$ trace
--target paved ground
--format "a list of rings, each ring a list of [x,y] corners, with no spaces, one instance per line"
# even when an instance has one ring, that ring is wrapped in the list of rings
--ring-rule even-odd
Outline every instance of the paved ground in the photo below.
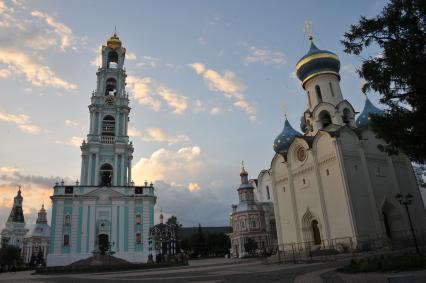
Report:
[[[154,269],[148,270],[89,274],[67,275],[30,275],[30,272],[5,273],[0,275],[0,282],[25,282],[29,283],[52,282],[142,282],[148,283],[153,282],[171,282],[175,283],[186,282],[208,283],[225,282],[293,282],[297,276],[336,265],[339,263],[326,263],[283,265],[275,264],[265,265],[257,260],[246,260],[246,261],[226,259],[214,259],[212,260],[200,260],[190,262],[190,266],[177,268],[159,269]]]
[[[426,270],[416,271],[417,272],[392,274],[386,273],[371,273],[352,275],[344,275],[334,272],[337,267],[344,265],[346,261],[323,263],[299,264],[263,264],[257,260],[210,259],[204,260],[191,261],[189,266],[183,267],[144,270],[140,271],[125,271],[117,272],[68,275],[31,275],[31,272],[4,273],[0,275],[0,283],[7,282],[32,283],[55,282],[100,282],[104,283],[115,282],[138,282],[149,283],[153,282],[180,283],[184,282],[203,283],[235,282],[248,283],[254,282],[258,283],[267,282],[274,282],[315,283],[326,282],[331,283],[354,282],[367,282],[372,283],[387,282],[388,276],[411,276],[414,283],[426,282]]]

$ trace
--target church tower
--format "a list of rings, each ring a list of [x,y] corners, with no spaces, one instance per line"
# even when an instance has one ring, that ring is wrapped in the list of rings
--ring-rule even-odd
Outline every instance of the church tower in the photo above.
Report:
[[[123,68],[126,51],[116,33],[107,40],[107,44],[102,47],[102,66],[98,68],[97,75],[97,85],[96,90],[92,93],[91,102],[89,106],[90,116],[90,130],[87,136],[87,143],[84,141],[81,147],[82,152],[81,181],[81,185],[94,186],[125,186],[131,184],[131,165],[133,149],[132,143],[129,143],[128,132],[127,134],[130,109],[128,95],[125,89],[126,70]]]
[[[82,157],[80,182],[73,184],[55,183],[52,199],[52,217],[47,260],[47,266],[64,266],[80,260],[89,259],[93,254],[110,255],[131,262],[145,262],[151,254],[151,244],[148,240],[150,228],[154,226],[154,207],[156,200],[154,185],[147,182],[142,186],[135,186],[132,180],[131,170],[133,154],[133,146],[128,137],[128,125],[130,108],[128,94],[125,90],[126,73],[124,67],[126,50],[115,32],[107,41],[106,45],[102,46],[102,64],[97,71],[97,78],[96,89],[92,94],[89,107],[90,117],[90,129],[86,139],[81,146]]]
[[[305,134],[309,136],[314,136],[318,131],[326,128],[330,129],[333,127],[347,125],[351,127],[355,127],[355,112],[351,104],[343,98],[340,86],[340,61],[337,55],[329,51],[320,49],[314,44],[312,36],[309,36],[310,44],[310,48],[307,54],[300,59],[296,65],[296,74],[301,81],[303,89],[305,90],[308,98],[309,107],[303,114],[301,127]]]

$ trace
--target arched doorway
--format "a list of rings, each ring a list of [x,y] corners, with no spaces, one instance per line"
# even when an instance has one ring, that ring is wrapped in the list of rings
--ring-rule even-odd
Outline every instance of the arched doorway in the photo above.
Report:
[[[382,217],[386,235],[389,239],[393,239],[397,238],[402,235],[398,235],[404,230],[403,227],[402,218],[395,206],[387,201],[385,201],[382,207]]]
[[[314,243],[315,245],[319,245],[321,244],[321,240],[320,231],[318,227],[318,222],[317,220],[313,220],[311,223],[312,234],[313,236]]]
[[[113,167],[109,164],[103,164],[100,169],[101,184],[99,185],[110,187],[112,184],[113,171]]]
[[[104,255],[109,249],[109,238],[107,234],[102,234],[98,235],[98,247],[102,255]]]

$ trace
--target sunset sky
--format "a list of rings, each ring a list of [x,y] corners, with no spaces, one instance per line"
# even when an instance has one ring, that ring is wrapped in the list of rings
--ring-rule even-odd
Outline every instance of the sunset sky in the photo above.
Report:
[[[89,123],[89,98],[96,85],[96,69],[99,64],[100,48],[117,28],[117,33],[126,48],[127,89],[131,94],[130,133],[135,149],[133,163],[134,181],[139,185],[145,180],[154,181],[158,198],[156,211],[163,209],[167,216],[174,214],[184,225],[227,226],[231,203],[236,203],[241,159],[245,161],[250,178],[256,178],[260,170],[269,168],[273,156],[272,143],[283,127],[285,112],[295,129],[299,130],[300,117],[307,106],[306,96],[294,72],[296,62],[308,51],[309,43],[303,29],[305,20],[312,21],[314,40],[318,47],[335,52],[341,59],[341,85],[343,93],[357,111],[361,111],[364,103],[360,90],[361,81],[355,71],[361,59],[343,53],[342,34],[363,15],[369,17],[377,15],[384,6],[384,1],[216,1],[26,1],[0,1],[0,116],[1,143],[0,152],[0,230],[8,216],[18,184],[23,185],[24,208],[29,227],[35,222],[36,212],[43,202],[50,213],[50,197],[54,182],[63,178],[69,184],[79,178],[81,159],[80,143],[87,135]],[[371,93],[369,98],[380,108],[377,94]]]

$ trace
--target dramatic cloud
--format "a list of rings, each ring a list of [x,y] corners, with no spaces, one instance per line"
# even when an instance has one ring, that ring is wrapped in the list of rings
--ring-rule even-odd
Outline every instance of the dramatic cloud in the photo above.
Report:
[[[43,130],[38,126],[30,123],[30,118],[28,115],[20,114],[17,115],[4,112],[0,112],[0,121],[4,121],[16,124],[21,131],[32,134],[38,134],[38,133]]]
[[[141,133],[142,139],[142,141],[149,142],[155,141],[156,142],[165,142],[169,145],[171,145],[179,143],[185,143],[190,141],[189,137],[187,135],[181,134],[175,136],[166,134],[162,129],[158,128],[148,128],[145,132],[147,133]]]
[[[260,63],[266,65],[271,65],[280,66],[286,64],[286,58],[284,53],[280,52],[273,52],[267,49],[263,48],[258,48],[252,45],[249,49],[250,53],[251,54],[244,58],[244,62],[247,64],[254,63]]]
[[[196,146],[192,147],[184,147],[176,151],[169,150],[162,148],[156,151],[148,158],[141,158],[133,168],[133,173],[134,179],[137,183],[141,183],[145,180],[153,181],[162,180],[171,183],[176,183],[180,184],[188,182],[187,178],[194,178],[204,165],[201,155],[201,149]]]
[[[188,186],[188,190],[191,192],[200,190],[200,186],[196,183],[194,183],[190,182]]]
[[[13,173],[18,172],[18,168],[14,166],[0,166],[0,173]]]
[[[256,111],[254,107],[248,102],[246,100],[243,94],[245,87],[243,83],[239,79],[232,71],[226,70],[223,73],[223,75],[216,71],[211,69],[207,69],[204,64],[197,62],[188,65],[193,68],[197,74],[203,76],[204,80],[211,91],[219,92],[223,93],[225,97],[234,99],[234,106],[242,109],[249,116],[250,120],[255,121],[256,119]]]
[[[132,52],[127,52],[126,55],[125,59],[126,58],[128,60],[136,60],[137,58],[136,54]]]
[[[24,76],[29,83],[38,86],[45,86],[59,88],[67,90],[75,89],[77,86],[57,76],[55,72],[48,66],[43,63],[39,52],[52,48],[58,47],[62,52],[70,48],[74,49],[73,42],[76,40],[70,28],[59,22],[47,14],[40,11],[34,11],[30,12],[17,3],[12,2],[9,8],[2,2],[0,17],[0,78],[7,78],[17,76]]]
[[[174,109],[173,113],[178,114],[182,114],[186,111],[188,106],[187,97],[180,95],[175,91],[159,83],[148,77],[141,78],[136,76],[129,75],[126,80],[127,84],[133,95],[140,105],[146,106],[150,108],[155,111],[159,111],[162,105],[162,102],[165,102],[170,108]]]
[[[72,128],[76,128],[79,124],[77,122],[70,120],[65,120],[64,123],[66,127]]]

